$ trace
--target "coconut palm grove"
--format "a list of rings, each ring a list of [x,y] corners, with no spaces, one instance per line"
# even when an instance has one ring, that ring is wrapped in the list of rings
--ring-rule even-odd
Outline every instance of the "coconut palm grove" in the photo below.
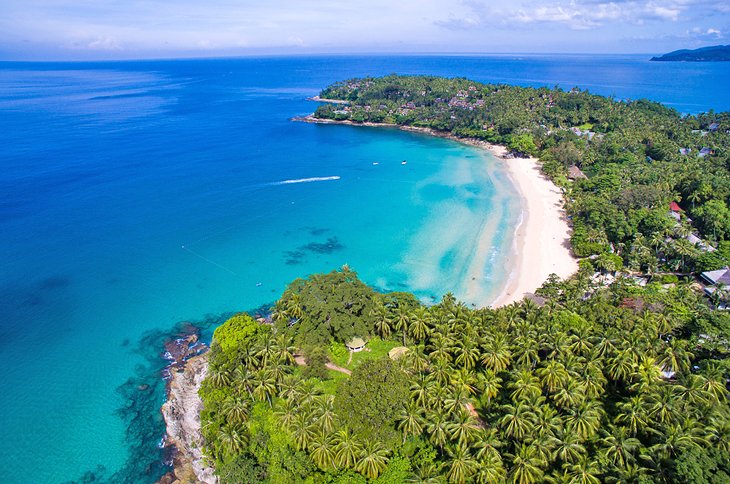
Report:
[[[498,309],[469,307],[447,294],[436,304],[426,305],[407,292],[379,293],[359,280],[350,267],[293,281],[263,321],[238,313],[215,331],[209,355],[209,372],[200,392],[205,407],[201,415],[206,453],[222,482],[323,483],[661,482],[730,483],[730,411],[727,386],[730,375],[730,316],[725,285],[701,278],[702,273],[718,274],[730,261],[730,113],[687,116],[654,102],[610,99],[578,90],[538,89],[481,84],[463,79],[390,76],[340,82],[322,91],[321,97],[346,102],[321,106],[314,116],[340,121],[426,127],[441,133],[505,144],[516,154],[539,155],[545,172],[565,192],[565,210],[571,219],[573,252],[581,259],[579,272],[566,281],[551,276],[533,296]]]

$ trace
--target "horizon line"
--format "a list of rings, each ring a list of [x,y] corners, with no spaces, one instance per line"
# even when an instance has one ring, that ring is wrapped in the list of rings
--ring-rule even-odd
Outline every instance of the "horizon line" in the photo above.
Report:
[[[156,61],[203,60],[215,60],[265,58],[295,58],[318,57],[396,57],[400,56],[419,57],[434,57],[438,56],[447,57],[451,56],[458,57],[518,56],[648,56],[662,55],[656,53],[616,52],[611,53],[581,52],[492,52],[448,51],[442,52],[438,51],[422,52],[402,51],[404,52],[319,52],[297,53],[258,53],[226,55],[154,56],[107,58],[102,57],[96,58],[70,58],[66,59],[42,58],[30,60],[26,59],[6,59],[0,58],[0,63],[78,63]]]

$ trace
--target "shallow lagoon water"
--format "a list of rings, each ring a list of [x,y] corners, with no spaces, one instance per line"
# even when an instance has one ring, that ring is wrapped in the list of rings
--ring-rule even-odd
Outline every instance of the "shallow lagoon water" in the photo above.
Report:
[[[0,194],[0,362],[5,373],[0,383],[0,427],[5,430],[0,452],[6,482],[56,482],[88,480],[149,483],[164,471],[157,446],[163,432],[157,410],[164,397],[159,379],[161,342],[183,321],[195,321],[209,330],[232,311],[250,309],[274,301],[293,278],[350,264],[367,282],[382,290],[412,290],[429,302],[448,290],[465,295],[464,278],[479,234],[483,229],[494,235],[477,299],[488,299],[506,277],[505,262],[520,204],[498,163],[482,151],[453,142],[396,130],[312,125],[290,121],[290,117],[311,112],[315,105],[304,100],[332,81],[358,75],[396,72],[467,76],[478,80],[537,85],[577,85],[620,97],[653,97],[688,111],[730,108],[727,91],[705,99],[705,90],[691,88],[728,74],[719,67],[649,64],[634,58],[403,57],[298,58],[63,64],[0,64]],[[656,77],[656,69],[673,75]]]

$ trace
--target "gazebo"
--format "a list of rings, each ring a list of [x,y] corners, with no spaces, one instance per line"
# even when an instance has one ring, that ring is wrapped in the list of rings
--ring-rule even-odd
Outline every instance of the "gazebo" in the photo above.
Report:
[[[356,337],[349,341],[349,342],[345,344],[349,351],[354,352],[358,352],[363,350],[366,344],[365,340],[361,338]]]

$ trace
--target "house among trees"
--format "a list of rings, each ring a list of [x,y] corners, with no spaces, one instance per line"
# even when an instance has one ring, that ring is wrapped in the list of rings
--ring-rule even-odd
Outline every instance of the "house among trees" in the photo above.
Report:
[[[575,165],[571,165],[568,171],[568,178],[572,180],[583,179],[587,179],[588,177]]]
[[[346,344],[347,349],[352,352],[357,352],[361,351],[365,348],[366,344],[365,340],[356,337],[351,340],[347,343]]]
[[[669,211],[670,215],[678,221],[680,220],[682,210],[678,203],[674,201],[672,201],[669,206]]]
[[[680,154],[685,156],[689,154],[691,152],[691,148],[679,148],[679,152]]]
[[[719,124],[717,123],[711,123],[708,128],[708,129],[710,132],[714,132],[718,131],[719,127]]]
[[[711,285],[724,284],[722,285],[730,286],[730,268],[726,267],[725,268],[712,271],[701,272],[701,279],[708,284]]]

